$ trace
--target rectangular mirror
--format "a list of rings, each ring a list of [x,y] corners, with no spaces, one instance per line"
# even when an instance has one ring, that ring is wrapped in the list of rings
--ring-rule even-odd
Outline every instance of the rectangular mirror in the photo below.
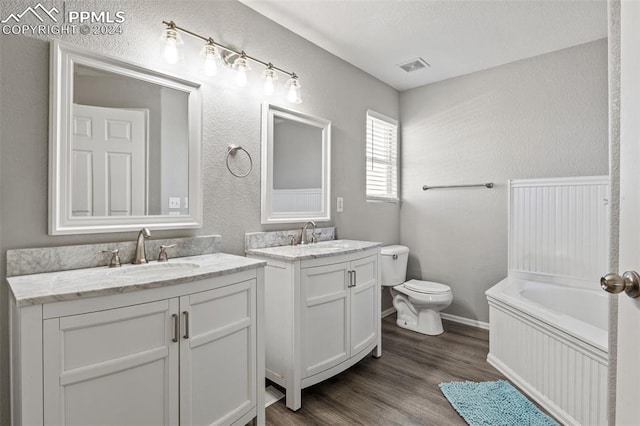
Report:
[[[330,220],[330,156],[331,124],[328,120],[304,114],[286,108],[264,103],[262,115],[262,176],[261,199],[261,220],[263,224]]]
[[[127,231],[145,226],[154,229],[200,228],[202,219],[200,147],[201,112],[200,85],[114,58],[88,51],[54,40],[51,55],[51,85],[49,231],[51,235]]]

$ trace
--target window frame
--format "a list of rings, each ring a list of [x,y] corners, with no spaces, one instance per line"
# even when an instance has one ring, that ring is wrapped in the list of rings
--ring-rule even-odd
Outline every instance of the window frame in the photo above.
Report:
[[[365,138],[365,197],[367,202],[377,202],[400,203],[400,159],[399,124],[397,120],[377,112],[369,109],[366,113]],[[368,170],[368,166],[370,159],[368,147],[370,141],[368,138],[371,119],[377,120],[395,128],[395,139],[393,142],[395,146],[395,164],[393,160],[386,161],[375,157],[371,156],[371,162],[376,163],[389,164],[393,172],[393,167],[395,166],[395,196],[392,195],[393,191],[388,191],[387,196],[372,195],[368,195],[369,181]],[[393,178],[387,179],[387,185],[393,185]],[[387,156],[391,156],[392,151],[387,151]]]

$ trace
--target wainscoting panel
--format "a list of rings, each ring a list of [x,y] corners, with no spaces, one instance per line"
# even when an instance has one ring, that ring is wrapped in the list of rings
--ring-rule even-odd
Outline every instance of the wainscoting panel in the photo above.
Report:
[[[508,306],[500,306],[490,303],[490,353],[487,360],[553,415],[564,423],[572,425],[603,425],[607,423],[607,382],[608,358],[607,353],[523,313],[514,311]]]
[[[597,283],[602,273],[607,270],[609,249],[608,238],[609,219],[608,215],[609,181],[608,175],[588,177],[510,180],[509,221],[509,271],[561,278],[567,278]]]

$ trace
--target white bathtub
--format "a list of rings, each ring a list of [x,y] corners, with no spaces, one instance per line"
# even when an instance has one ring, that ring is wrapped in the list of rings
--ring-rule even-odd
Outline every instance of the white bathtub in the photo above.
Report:
[[[509,277],[497,284],[486,292],[490,307],[490,351],[487,360],[526,392],[541,405],[562,422],[568,424],[598,425],[607,423],[607,370],[608,366],[607,333],[608,302],[606,294],[598,289],[585,289]]]

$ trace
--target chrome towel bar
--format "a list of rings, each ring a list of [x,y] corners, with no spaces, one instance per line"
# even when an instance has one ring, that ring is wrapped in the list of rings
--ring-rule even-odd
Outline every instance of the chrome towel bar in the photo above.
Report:
[[[455,185],[435,186],[429,186],[425,185],[421,188],[425,191],[431,189],[435,189],[456,188],[477,187],[484,187],[489,188],[487,189],[493,188],[494,185],[491,181],[490,183],[476,184]]]

